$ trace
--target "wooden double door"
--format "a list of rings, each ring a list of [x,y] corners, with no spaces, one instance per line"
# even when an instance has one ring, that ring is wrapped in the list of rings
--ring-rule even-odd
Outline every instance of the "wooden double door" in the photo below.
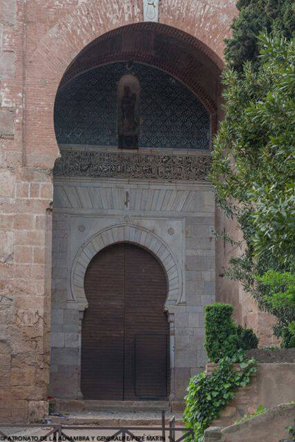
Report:
[[[164,308],[167,292],[166,276],[162,267],[156,258],[144,249],[128,243],[121,243],[106,248],[95,256],[90,263],[85,276],[85,291],[89,305],[84,316],[82,328],[81,383],[81,390],[85,399],[108,400],[166,399],[168,395],[169,371],[169,325]]]

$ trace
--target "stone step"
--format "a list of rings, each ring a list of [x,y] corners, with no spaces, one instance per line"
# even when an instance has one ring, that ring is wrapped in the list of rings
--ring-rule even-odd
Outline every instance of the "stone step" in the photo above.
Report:
[[[57,399],[55,408],[57,412],[65,413],[66,412],[101,411],[119,411],[119,410],[127,412],[148,411],[161,412],[162,410],[166,411],[170,411],[170,405],[168,401],[117,401],[95,400],[69,400]]]
[[[105,426],[122,426],[126,427],[141,426],[156,426],[160,427],[162,423],[162,416],[160,411],[139,411],[141,410],[133,411],[128,411],[120,409],[114,410],[96,411],[90,411],[72,412],[66,415],[65,417],[51,416],[51,420],[52,424],[73,425],[73,426],[80,425]],[[182,414],[173,414],[170,412],[166,412],[165,417],[166,425],[169,426],[169,420],[175,415],[176,426],[182,426]]]

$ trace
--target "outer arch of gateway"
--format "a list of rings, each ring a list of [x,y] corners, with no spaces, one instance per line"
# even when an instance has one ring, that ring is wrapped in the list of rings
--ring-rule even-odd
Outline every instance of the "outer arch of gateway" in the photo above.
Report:
[[[159,276],[173,271],[168,280],[169,296],[158,309],[174,345],[169,371],[169,399],[173,402],[182,402],[189,377],[202,370],[206,361],[204,347],[204,305],[219,300],[235,304],[236,318],[241,325],[253,328],[264,346],[272,342],[270,319],[247,299],[238,285],[219,277],[221,270],[235,251],[213,237],[212,230],[234,229],[215,208],[214,194],[206,176],[210,167],[210,143],[221,118],[221,90],[219,78],[223,65],[224,38],[229,38],[232,21],[237,12],[234,1],[196,0],[164,0],[159,3],[159,23],[143,22],[143,0],[105,1],[90,0],[31,2],[3,0],[3,48],[5,85],[1,111],[4,120],[2,142],[4,147],[1,167],[1,223],[5,246],[1,253],[1,276],[3,319],[1,346],[1,394],[0,415],[3,420],[20,421],[43,418],[48,412],[47,395],[70,400],[81,398],[81,348],[84,320],[92,308],[85,308],[92,289],[91,280],[86,290],[81,282],[94,262],[100,271],[108,256],[128,255],[132,269],[143,270],[134,257],[141,255],[150,266],[161,262]],[[76,139],[71,139],[72,130],[66,131],[67,140],[60,139],[64,127],[54,127],[54,106],[60,98],[63,124],[73,114],[70,100],[63,100],[63,92],[82,85],[88,93],[91,82],[107,73],[114,86],[103,91],[110,91],[114,110],[116,106],[116,83],[129,60],[133,62],[134,72],[141,82],[142,116],[142,138],[136,151],[120,149],[102,133],[105,142],[96,142],[98,133],[93,131],[90,141],[82,138],[88,129],[87,118],[75,133]],[[160,81],[167,86],[164,103],[172,102],[173,116],[180,109],[185,114],[184,103],[188,103],[189,118],[168,118],[164,122],[160,104],[164,96],[158,93]],[[197,146],[190,145],[190,126],[179,132],[185,142],[182,146],[177,137],[169,138],[170,128],[186,121],[200,129]],[[158,128],[160,123],[165,128],[166,140],[156,130],[152,142],[147,127]],[[121,271],[122,280],[128,285],[134,275],[125,265]],[[110,128],[112,141],[115,135],[113,113]],[[90,102],[100,89],[97,81]],[[95,248],[86,249],[93,239]],[[154,111],[149,113],[149,99]],[[99,127],[91,121],[90,129]],[[88,259],[82,261],[84,250]],[[78,274],[79,285],[73,281]],[[126,291],[128,296],[138,293]],[[170,316],[163,316],[166,308]],[[146,231],[150,239],[144,240]]]
[[[212,189],[206,178],[210,165],[210,141],[216,128],[219,111],[220,90],[219,79],[220,70],[206,53],[204,46],[195,39],[172,28],[152,23],[144,23],[120,28],[100,37],[85,48],[70,65],[63,78],[56,100],[55,119],[58,140],[67,132],[67,138],[61,138],[61,158],[54,169],[53,256],[50,391],[52,395],[66,399],[81,399],[81,364],[85,373],[92,373],[94,363],[92,357],[85,370],[85,342],[83,321],[89,316],[84,288],[86,272],[90,261],[109,245],[124,242],[137,244],[151,251],[163,265],[168,283],[168,295],[163,309],[169,312],[170,335],[168,348],[169,372],[166,381],[153,378],[152,384],[163,390],[163,383],[170,379],[169,396],[171,401],[181,401],[189,377],[199,371],[206,364],[203,343],[204,328],[203,305],[215,300],[215,249],[213,236],[215,209]],[[96,89],[100,87],[95,80],[100,74],[107,66],[109,79],[114,69],[124,73],[124,63],[131,59],[136,74],[140,76],[142,92],[143,134],[138,143],[150,143],[148,148],[139,147],[138,151],[120,150],[108,138],[114,138],[115,123],[101,142],[92,125],[87,124],[88,113],[82,112],[84,95],[88,96],[86,108],[90,111],[100,104],[100,97],[91,105],[95,90],[88,95],[89,81],[93,81]],[[131,337],[135,349],[122,357],[132,360],[130,367],[134,384],[129,389],[135,397],[140,384],[142,391],[154,391],[148,383],[149,373],[137,373],[140,359],[145,357],[142,349],[136,347],[139,334]],[[183,145],[171,147],[172,140],[168,134],[179,121],[172,122],[166,117],[169,112],[180,120],[184,114],[186,119],[178,127]],[[113,104],[108,116],[109,121],[116,112],[116,103],[111,89],[105,99]],[[198,127],[197,141],[192,141],[188,135],[194,126]],[[83,136],[87,136],[91,145],[83,144]],[[159,330],[159,325],[153,324],[150,332]],[[156,112],[162,128],[157,130]],[[151,344],[149,357],[152,360],[154,345]],[[182,129],[188,120],[192,128]],[[165,71],[161,75],[154,73],[153,69]],[[125,160],[128,164],[123,173],[122,165]],[[79,99],[77,94],[82,86],[83,93]],[[99,362],[107,349],[97,356]],[[88,344],[95,353],[95,343]],[[114,329],[119,325],[113,317]],[[154,86],[160,77],[163,83]],[[119,77],[114,77],[113,88]],[[68,94],[73,95],[74,99],[68,100]],[[102,121],[101,130],[108,122]],[[160,367],[166,365],[158,359]],[[138,379],[146,378],[146,384]],[[76,115],[72,122],[70,114]],[[152,138],[148,132],[154,130]],[[148,111],[154,105],[153,113]]]
[[[214,243],[211,232],[214,225],[214,198],[206,177],[210,161],[210,152],[187,152],[188,161],[198,172],[194,178],[186,163],[182,164],[185,179],[159,177],[147,180],[143,176],[133,180],[119,179],[125,197],[127,192],[132,196],[129,211],[111,205],[120,192],[113,177],[83,177],[78,180],[73,176],[55,176],[54,217],[53,244],[53,275],[60,264],[58,253],[66,255],[66,269],[61,269],[57,279],[54,275],[52,280],[51,371],[50,390],[57,392],[56,397],[75,398],[79,397],[79,384],[74,379],[79,378],[79,328],[81,324],[81,314],[77,321],[76,309],[71,312],[59,298],[62,292],[66,292],[66,303],[68,298],[71,282],[69,277],[77,251],[92,236],[114,225],[133,224],[138,230],[155,232],[167,246],[177,263],[185,302],[175,303],[175,366],[171,375],[171,400],[181,400],[189,376],[203,367],[205,355],[202,347],[203,339],[203,304],[215,300],[215,258]],[[141,62],[161,69],[184,84],[198,97],[210,113],[210,132],[215,131],[220,114],[220,95],[219,76],[222,65],[221,59],[213,52],[214,48],[221,56],[224,36],[229,36],[229,25],[236,11],[228,6],[226,13],[227,21],[223,19],[219,24],[220,35],[215,35],[211,40],[206,37],[205,22],[199,20],[204,12],[200,9],[190,11],[184,20],[177,8],[169,13],[163,11],[159,19],[164,24],[142,23],[140,9],[128,18],[123,12],[114,25],[89,12],[95,9],[95,1],[84,2],[75,12],[67,16],[44,37],[34,53],[27,68],[27,111],[31,116],[26,122],[24,150],[24,166],[43,170],[50,169],[57,155],[56,142],[51,117],[57,88],[64,70],[69,64],[65,79],[80,57],[72,58],[91,42],[95,42],[97,35],[107,36],[110,31],[119,35],[125,25],[146,29],[150,36],[158,31],[164,38],[158,38],[166,55],[166,65],[161,65],[161,59],[151,58],[151,53],[141,54],[136,50],[131,55],[135,62]],[[80,182],[90,195],[99,182],[101,194],[105,190],[99,210],[89,207],[87,198],[77,203]],[[176,150],[168,152],[160,150],[153,152],[157,160],[166,161],[167,157],[179,156],[182,163],[185,158]],[[207,16],[207,23],[215,24],[219,16],[218,6],[212,6]],[[126,54],[108,54],[103,62],[126,60]],[[164,200],[163,205],[148,208],[145,201],[159,198]],[[75,250],[61,250],[66,243],[75,243]],[[200,40],[181,30],[188,31],[193,30],[201,35]],[[146,212],[146,220],[138,214],[138,203]],[[64,192],[71,196],[66,204],[61,203]],[[199,27],[184,24],[190,20],[201,23]],[[175,58],[174,42],[182,42]],[[190,70],[181,69],[188,60],[190,60]],[[75,231],[75,238],[81,236],[78,241],[72,241],[71,234]],[[81,20],[90,25],[80,28]],[[170,196],[168,203],[163,196],[164,192]],[[199,258],[193,245],[198,245]],[[98,227],[95,218],[103,221]],[[56,251],[58,241],[62,248]],[[106,210],[110,218],[105,218]],[[48,280],[45,287],[49,288]],[[41,124],[43,133],[39,130]],[[142,157],[146,154],[139,152]],[[72,384],[74,389],[68,388]]]

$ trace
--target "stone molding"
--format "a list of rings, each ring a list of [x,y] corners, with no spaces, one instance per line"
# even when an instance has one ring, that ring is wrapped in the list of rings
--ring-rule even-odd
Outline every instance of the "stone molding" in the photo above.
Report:
[[[83,150],[63,149],[60,160],[56,164],[54,170],[54,176],[58,177],[117,178],[135,178],[190,181],[197,181],[208,182],[207,177],[210,171],[211,165],[211,156],[207,154],[200,155],[174,154],[175,155],[115,152],[102,152],[98,147],[98,151],[88,150]]]
[[[122,242],[126,242],[141,246],[151,252],[161,263],[166,273],[168,288],[166,306],[178,304],[182,301],[183,282],[181,268],[174,255],[167,245],[155,234],[144,228],[128,224],[120,224],[104,229],[93,236],[92,238],[82,245],[77,254],[72,267],[71,278],[71,292],[72,298],[68,301],[78,303],[78,309],[82,311],[88,306],[86,295],[84,289],[84,280],[87,268],[93,257],[100,251],[110,245]]]

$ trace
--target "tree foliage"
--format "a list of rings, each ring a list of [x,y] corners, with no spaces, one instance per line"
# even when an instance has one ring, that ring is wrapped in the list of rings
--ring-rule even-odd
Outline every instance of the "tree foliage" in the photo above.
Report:
[[[245,242],[243,256],[231,260],[231,266],[226,273],[233,278],[242,281],[245,289],[254,295],[262,307],[277,314],[280,321],[279,327],[284,327],[294,320],[295,309],[289,306],[278,310],[270,308],[265,298],[268,287],[258,281],[258,277],[270,270],[282,273],[295,271],[295,95],[295,40],[288,41],[283,37],[272,38],[265,35],[259,37],[260,57],[260,66],[256,70],[251,63],[245,63],[242,72],[238,73],[230,67],[226,68],[223,78],[225,86],[225,118],[216,137],[211,178],[216,190],[218,203],[226,212],[228,216],[236,217],[242,230]]]
[[[285,317],[284,310],[293,312],[295,308],[295,274],[291,274],[290,272],[281,273],[269,270],[262,276],[258,276],[257,280],[261,287],[265,289],[266,293],[264,296],[264,301],[269,311],[278,317]],[[289,322],[283,328],[282,334],[283,342],[283,346],[287,348],[291,348],[295,347],[295,321],[291,317]]]
[[[238,16],[233,20],[232,29],[232,38],[226,41],[227,43],[225,54],[228,64],[235,70],[239,72],[243,71],[243,64],[247,61],[253,62],[254,67],[258,67],[260,63],[259,56],[259,48],[257,36],[263,32],[271,33],[282,36],[288,39],[295,37],[295,2],[292,0],[238,0],[237,7],[240,12]]]

